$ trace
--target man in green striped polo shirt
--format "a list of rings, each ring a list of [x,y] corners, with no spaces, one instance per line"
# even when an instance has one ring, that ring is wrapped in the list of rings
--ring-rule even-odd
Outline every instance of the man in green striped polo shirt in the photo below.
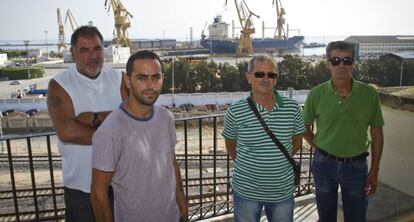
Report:
[[[329,222],[336,221],[337,217],[338,187],[341,187],[344,218],[345,222],[366,222],[367,195],[375,193],[378,180],[379,165],[383,146],[383,136],[382,127],[384,123],[377,92],[373,87],[352,78],[355,50],[353,44],[341,41],[329,43],[326,50],[328,68],[331,74],[331,80],[313,88],[308,95],[304,110],[304,119],[307,129],[305,138],[310,145],[316,149],[312,164],[316,193],[316,200],[320,222]],[[369,173],[367,166],[367,151],[369,144],[367,132],[370,128],[371,140],[371,149],[372,159]],[[316,136],[309,128],[316,121]]]
[[[250,222],[259,221],[264,206],[268,221],[281,221],[286,222],[293,221],[293,213],[294,201],[293,197],[294,187],[294,179],[293,168],[286,158],[264,130],[254,113],[249,106],[245,98],[235,103],[227,110],[224,121],[224,129],[222,134],[225,139],[226,148],[230,156],[234,161],[235,167],[231,183],[233,190],[235,222]],[[260,114],[270,129],[290,153],[294,153],[302,147],[302,135],[305,130],[300,108],[296,101],[282,96],[275,90],[277,79],[277,63],[269,56],[255,56],[249,62],[246,77],[252,89],[251,96]]]

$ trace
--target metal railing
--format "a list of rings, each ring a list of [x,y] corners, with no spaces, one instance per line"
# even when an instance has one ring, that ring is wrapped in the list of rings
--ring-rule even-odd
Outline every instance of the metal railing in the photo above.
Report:
[[[38,133],[22,135],[7,135],[0,138],[0,221],[56,221],[64,219],[63,186],[61,176],[61,159],[56,145],[57,138],[55,133]],[[220,134],[223,126],[223,114],[183,118],[176,120],[176,127],[178,142],[176,146],[176,152],[177,160],[180,165],[184,188],[189,206],[189,221],[195,221],[232,213],[233,209],[231,190],[229,181],[233,167],[233,162],[225,152],[224,141]],[[311,193],[313,186],[313,182],[309,167],[312,155],[312,149],[309,153],[302,150],[295,157],[302,165],[301,185],[296,188],[295,196],[301,196]]]

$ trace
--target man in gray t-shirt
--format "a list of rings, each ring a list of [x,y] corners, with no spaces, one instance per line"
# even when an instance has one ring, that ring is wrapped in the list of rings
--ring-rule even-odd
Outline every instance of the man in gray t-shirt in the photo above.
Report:
[[[129,91],[129,98],[121,104],[119,109],[110,114],[96,132],[93,137],[92,174],[92,191],[91,195],[94,212],[97,221],[125,221],[178,221],[187,219],[188,210],[182,187],[180,171],[175,158],[174,147],[177,141],[173,116],[167,109],[154,104],[160,93],[162,86],[163,76],[161,62],[156,54],[149,51],[139,51],[130,57],[127,64],[127,74],[124,79]],[[114,212],[112,212],[106,193],[110,183],[113,187],[114,193]]]

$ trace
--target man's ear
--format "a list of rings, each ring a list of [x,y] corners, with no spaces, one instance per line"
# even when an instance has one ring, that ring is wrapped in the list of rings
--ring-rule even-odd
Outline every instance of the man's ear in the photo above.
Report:
[[[122,72],[123,80],[125,85],[128,90],[130,89],[130,77],[124,72]]]
[[[248,72],[246,72],[245,75],[246,79],[249,84],[251,84],[251,79],[250,81],[251,76],[251,74],[250,76]]]
[[[76,61],[75,50],[77,50],[73,47],[70,47],[70,51],[72,56],[73,61]]]

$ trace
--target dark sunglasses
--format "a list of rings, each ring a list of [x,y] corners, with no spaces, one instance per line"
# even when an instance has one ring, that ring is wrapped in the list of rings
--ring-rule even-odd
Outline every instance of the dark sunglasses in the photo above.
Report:
[[[354,59],[350,57],[338,58],[340,57],[334,57],[330,59],[329,58],[330,63],[335,66],[339,65],[341,62],[341,60],[344,64],[345,65],[352,65],[354,61]]]
[[[263,78],[267,73],[267,77],[270,79],[276,79],[278,75],[277,73],[273,72],[266,72],[268,73],[262,72],[257,72],[253,73],[256,78]]]

